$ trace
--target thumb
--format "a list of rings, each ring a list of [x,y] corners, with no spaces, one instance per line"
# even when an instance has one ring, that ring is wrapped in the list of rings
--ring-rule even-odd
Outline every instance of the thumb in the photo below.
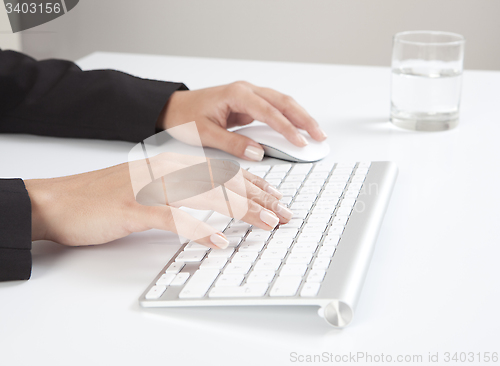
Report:
[[[146,206],[140,205],[138,212],[139,218],[146,226],[151,228],[174,232],[193,241],[211,248],[222,249],[227,248],[229,242],[223,233],[218,231],[214,228],[206,223],[195,218],[186,212],[176,208],[167,205],[163,206]]]
[[[264,154],[264,150],[260,144],[249,138],[233,132],[228,131],[222,127],[214,123],[208,123],[205,128],[206,128],[202,137],[203,145],[215,148],[222,150],[242,159],[253,161],[262,161]]]

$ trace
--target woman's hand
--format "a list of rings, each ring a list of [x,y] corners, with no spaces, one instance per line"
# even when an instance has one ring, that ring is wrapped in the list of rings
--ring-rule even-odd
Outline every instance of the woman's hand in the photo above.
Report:
[[[144,231],[152,228],[171,231],[212,248],[226,248],[229,242],[224,235],[205,223],[198,220],[178,208],[184,206],[199,209],[213,209],[223,214],[241,219],[261,229],[270,230],[278,224],[288,222],[292,216],[292,212],[278,201],[282,194],[264,180],[240,168],[235,163],[169,153],[163,153],[147,160],[140,160],[100,170],[66,177],[24,181],[32,203],[32,240],[46,239],[70,246],[101,244],[126,236],[131,233]]]
[[[316,141],[323,141],[327,136],[319,127],[316,121],[296,102],[290,97],[268,88],[258,87],[247,82],[239,81],[231,84],[192,91],[177,91],[171,96],[158,121],[157,127],[164,129],[171,128],[188,122],[195,121],[204,146],[218,148],[240,158],[256,161],[261,161],[265,152],[258,143],[247,137],[227,131],[227,128],[246,125],[255,120],[263,122],[282,134],[291,142],[297,146],[302,147],[308,143],[296,128],[306,130]]]

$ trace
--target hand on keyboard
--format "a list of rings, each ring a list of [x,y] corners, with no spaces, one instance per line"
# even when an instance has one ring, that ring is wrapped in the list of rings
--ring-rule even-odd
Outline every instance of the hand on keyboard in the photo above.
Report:
[[[71,246],[101,244],[123,237],[133,232],[139,232],[154,228],[174,232],[211,248],[225,248],[231,243],[220,230],[198,220],[178,208],[184,206],[200,209],[211,209],[247,222],[263,230],[272,230],[279,223],[289,221],[293,213],[284,205],[279,203],[280,193],[263,179],[249,172],[242,170],[233,163],[214,160],[204,160],[210,174],[207,181],[197,175],[183,175],[184,181],[179,181],[176,173],[182,170],[186,171],[198,162],[196,157],[189,157],[176,154],[160,154],[153,158],[115,166],[105,169],[77,175],[52,179],[26,180],[25,183],[31,199],[33,212],[33,240],[46,239]],[[142,195],[142,189],[151,184],[160,186],[159,196]],[[172,187],[184,191],[178,195],[172,194]],[[136,193],[146,201],[141,204],[135,198]],[[230,177],[226,182],[217,181],[221,177]],[[215,189],[204,189],[207,184],[214,185]]]

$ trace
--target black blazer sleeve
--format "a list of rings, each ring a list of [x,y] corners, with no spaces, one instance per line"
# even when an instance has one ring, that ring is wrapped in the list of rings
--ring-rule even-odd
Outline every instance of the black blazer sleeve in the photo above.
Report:
[[[24,133],[60,137],[110,139],[138,142],[154,134],[157,119],[171,94],[177,90],[187,90],[184,84],[141,79],[121,72],[110,70],[83,71],[75,64],[69,61],[55,60],[37,61],[30,57],[17,52],[0,50],[0,133]],[[31,206],[29,196],[21,179],[0,179],[0,281],[29,279],[31,272]]]
[[[110,70],[83,71],[75,64],[69,61],[57,60],[37,61],[30,57],[17,52],[0,50],[0,133],[26,133],[49,136],[122,140],[138,142],[154,134],[156,121],[167,100],[174,91],[187,89],[184,84],[142,79],[121,72]]]
[[[29,196],[21,179],[0,179],[0,280],[18,280],[29,279],[31,272],[31,206]]]

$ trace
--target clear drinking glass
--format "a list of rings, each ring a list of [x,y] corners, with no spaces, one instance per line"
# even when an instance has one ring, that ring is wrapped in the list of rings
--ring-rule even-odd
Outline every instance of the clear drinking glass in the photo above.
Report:
[[[439,131],[451,129],[458,125],[460,99],[463,65],[464,48],[465,40],[463,36],[454,33],[430,31],[410,31],[395,34],[393,43],[391,94],[391,122],[397,126],[407,129],[425,131]]]

